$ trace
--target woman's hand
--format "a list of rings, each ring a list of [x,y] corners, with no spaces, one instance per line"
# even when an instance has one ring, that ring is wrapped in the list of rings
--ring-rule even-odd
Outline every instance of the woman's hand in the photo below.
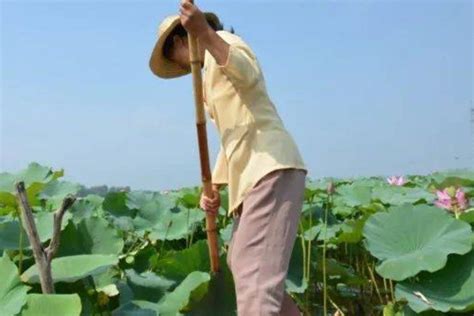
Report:
[[[192,0],[181,0],[180,9],[180,19],[181,23],[188,33],[198,38],[206,35],[210,28],[210,26],[207,21],[204,14],[202,13],[196,5],[194,5]]]
[[[180,13],[180,19],[181,23],[187,32],[199,39],[200,44],[204,49],[208,50],[215,59],[219,65],[224,65],[228,59],[230,45],[218,35],[214,29],[208,23],[204,15],[191,0],[181,0]]]
[[[220,207],[220,195],[218,190],[213,189],[213,196],[212,198],[208,198],[208,197],[204,195],[204,191],[201,195],[200,202],[200,207],[209,214],[216,216],[217,216],[219,207]]]

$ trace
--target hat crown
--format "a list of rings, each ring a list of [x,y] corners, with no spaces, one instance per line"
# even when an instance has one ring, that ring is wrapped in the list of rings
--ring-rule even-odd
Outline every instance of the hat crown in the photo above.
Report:
[[[174,23],[179,19],[179,15],[172,15],[165,17],[165,18],[159,26],[158,35],[160,36]]]
[[[171,61],[163,56],[163,49],[166,39],[176,26],[180,24],[180,16],[177,14],[167,16],[163,19],[158,28],[158,38],[153,49],[149,62],[150,68],[154,74],[162,78],[175,78],[190,73],[190,68],[185,68]],[[203,12],[207,20],[215,25],[220,25],[220,21],[216,14],[209,12]]]

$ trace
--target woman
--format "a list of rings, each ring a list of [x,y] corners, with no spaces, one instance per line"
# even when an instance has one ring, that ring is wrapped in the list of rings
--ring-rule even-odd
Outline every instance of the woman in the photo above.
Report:
[[[286,129],[267,93],[263,76],[257,58],[249,46],[238,36],[222,29],[222,25],[215,14],[202,12],[189,0],[181,0],[180,15],[167,17],[160,25],[159,36],[150,60],[150,69],[160,78],[175,78],[191,73],[187,36],[187,32],[198,38],[203,71],[203,94],[205,98],[205,109],[218,130],[220,138],[220,148],[212,175],[214,196],[210,198],[201,195],[200,205],[205,211],[216,215],[220,206],[219,188],[227,184],[229,192],[228,214],[234,217],[233,230],[226,261],[234,277],[238,316],[271,316],[282,315],[289,316],[300,315],[298,308],[284,288],[291,254],[295,240],[304,196],[305,181],[307,170],[295,142]]]

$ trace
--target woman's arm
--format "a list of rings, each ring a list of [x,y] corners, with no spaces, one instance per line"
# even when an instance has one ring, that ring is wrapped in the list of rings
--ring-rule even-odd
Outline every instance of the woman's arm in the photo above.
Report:
[[[207,31],[200,33],[199,42],[205,49],[209,51],[216,61],[217,68],[223,71],[227,77],[231,80],[236,87],[241,88],[247,88],[252,86],[259,80],[260,70],[255,55],[249,46],[241,39],[236,35],[224,32],[219,34],[209,26]]]
[[[199,38],[199,42],[205,49],[209,51],[216,61],[218,65],[225,65],[227,62],[229,54],[230,45],[223,39],[209,26],[207,29],[207,31],[202,33]]]
[[[227,59],[229,48],[229,44],[224,41],[212,28],[207,21],[202,11],[195,5],[194,5],[192,0],[181,0],[180,15],[180,19],[181,23],[188,33],[190,33],[198,38],[200,44],[211,53],[219,64],[224,64]]]
[[[229,79],[237,88],[247,88],[252,86],[259,80],[260,74],[260,70],[255,55],[249,46],[241,39],[236,35],[225,32],[219,34],[210,26],[202,12],[189,0],[181,0],[180,17],[182,26],[190,33],[198,38],[200,46],[209,51],[216,61],[217,66]]]

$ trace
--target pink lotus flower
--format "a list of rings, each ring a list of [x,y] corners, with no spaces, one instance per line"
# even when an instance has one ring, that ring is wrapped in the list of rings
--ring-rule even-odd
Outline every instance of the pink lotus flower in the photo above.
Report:
[[[451,186],[443,189],[443,190],[436,190],[437,200],[433,203],[438,207],[446,209],[455,213],[457,218],[461,212],[468,208],[468,200],[461,188],[455,188]]]
[[[445,189],[441,191],[439,190],[436,191],[437,199],[434,204],[439,207],[442,208],[450,210],[452,209],[452,199],[448,192],[446,191],[448,190],[446,187]]]
[[[390,176],[392,177],[388,177],[387,180],[390,185],[401,186],[403,186],[406,182],[406,181],[403,176]]]
[[[464,210],[468,208],[468,200],[466,196],[465,197],[465,192],[463,192],[459,187],[456,192],[455,197],[461,210]]]

